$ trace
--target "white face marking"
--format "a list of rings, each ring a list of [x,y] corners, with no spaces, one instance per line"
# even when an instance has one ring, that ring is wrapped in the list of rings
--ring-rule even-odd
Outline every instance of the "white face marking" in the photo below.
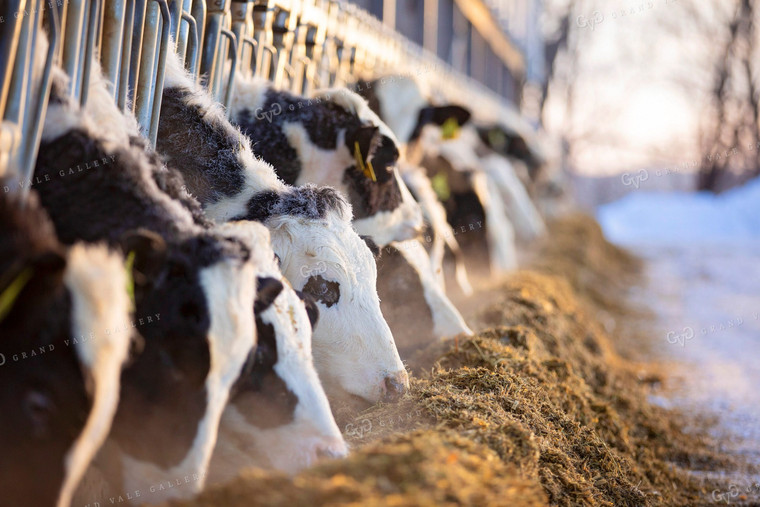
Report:
[[[262,410],[256,404],[247,403],[244,395],[228,405],[223,414],[219,437],[209,472],[209,480],[213,483],[228,480],[236,476],[242,468],[254,466],[270,466],[286,472],[293,473],[313,463],[319,450],[341,455],[346,454],[346,446],[334,420],[325,394],[314,367],[312,356],[312,328],[303,303],[280,272],[271,247],[269,231],[261,224],[243,221],[225,224],[217,228],[221,233],[234,235],[246,241],[254,252],[257,275],[280,280],[285,286],[272,305],[261,314],[262,321],[273,326],[279,359],[274,368],[276,374],[298,399],[293,421],[289,424],[275,428],[261,429],[249,423],[243,415],[248,411]]]
[[[346,392],[373,402],[380,400],[383,394],[384,379],[390,375],[401,375],[405,386],[409,383],[390,330],[381,313],[376,289],[377,271],[374,258],[366,245],[346,221],[331,214],[323,221],[306,220],[300,217],[277,217],[268,221],[274,249],[282,260],[282,272],[294,287],[302,288],[311,276],[318,275],[325,279],[339,284],[340,300],[330,307],[319,302],[320,317],[314,332],[314,358],[317,369],[329,396],[339,396]]]
[[[58,503],[61,507],[69,505],[75,490],[95,454],[107,437],[118,404],[121,369],[127,357],[130,339],[128,333],[106,333],[111,329],[129,329],[129,301],[125,290],[126,278],[122,257],[108,252],[106,246],[84,246],[77,244],[70,248],[64,282],[72,297],[72,336],[78,337],[83,336],[92,338],[80,341],[75,345],[77,355],[92,391],[88,393],[92,401],[92,407],[84,427],[65,459],[66,473]]]
[[[200,422],[193,444],[182,462],[169,470],[162,469],[150,463],[141,462],[125,455],[122,461],[124,473],[123,481],[125,491],[144,490],[169,478],[180,478],[195,474],[199,479],[179,487],[153,492],[144,501],[156,504],[171,498],[188,498],[202,489],[211,455],[215,445],[221,416],[228,399],[230,389],[239,375],[244,362],[255,343],[255,326],[253,312],[255,281],[255,269],[250,261],[241,266],[240,260],[221,261],[200,271],[200,279],[209,307],[211,322],[209,334],[210,356],[210,369],[205,382],[207,397],[206,413]]]
[[[302,124],[297,122],[285,122],[283,126],[283,131],[290,145],[296,152],[301,163],[301,171],[296,182],[296,186],[312,183],[331,186],[339,190],[346,196],[346,188],[342,180],[344,172],[348,167],[356,164],[353,156],[345,145],[345,131],[338,132],[337,149],[323,149],[318,147],[310,141],[309,135]]]

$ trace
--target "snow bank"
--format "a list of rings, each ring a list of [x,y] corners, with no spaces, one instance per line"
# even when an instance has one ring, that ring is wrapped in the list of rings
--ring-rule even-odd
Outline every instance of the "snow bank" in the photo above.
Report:
[[[708,192],[692,193],[633,193],[618,201],[598,208],[597,217],[608,238],[614,242],[624,243],[653,241],[657,242],[698,241],[727,241],[747,239],[760,239],[760,177],[743,186],[716,196]]]

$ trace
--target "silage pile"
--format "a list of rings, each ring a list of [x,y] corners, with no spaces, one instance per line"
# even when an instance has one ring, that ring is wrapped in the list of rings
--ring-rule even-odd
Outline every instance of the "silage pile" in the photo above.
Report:
[[[417,354],[412,363],[415,374],[412,391],[400,404],[374,407],[345,424],[345,435],[355,449],[350,458],[317,466],[292,479],[277,474],[251,470],[229,485],[210,489],[188,506],[296,505],[691,505],[703,503],[715,485],[697,483],[686,471],[730,468],[728,460],[711,452],[708,439],[682,433],[682,417],[647,403],[647,385],[630,365],[616,355],[616,340],[631,337],[611,336],[598,320],[599,311],[610,314],[625,310],[625,291],[637,276],[638,261],[605,241],[597,224],[585,217],[573,217],[553,225],[551,239],[537,251],[532,270],[518,272],[506,281],[500,297],[490,302],[481,319],[491,326],[470,339],[436,345]]]

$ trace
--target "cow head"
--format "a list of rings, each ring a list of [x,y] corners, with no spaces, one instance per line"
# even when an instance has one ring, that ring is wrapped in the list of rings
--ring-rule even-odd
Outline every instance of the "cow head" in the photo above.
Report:
[[[219,230],[245,238],[253,250],[257,269],[257,296],[255,309],[258,342],[233,390],[231,402],[225,410],[210,472],[210,481],[227,480],[237,475],[240,469],[252,466],[266,466],[292,473],[310,465],[323,456],[344,456],[348,450],[335,423],[325,394],[314,367],[312,356],[312,328],[319,316],[318,306],[309,296],[297,294],[282,275],[271,247],[269,230],[257,223],[244,221],[224,224]]]
[[[118,399],[120,371],[130,345],[129,308],[122,258],[99,246],[74,246],[67,251],[58,245],[51,225],[32,195],[25,209],[0,197],[0,333],[0,409],[4,415],[0,420],[0,466],[4,471],[0,476],[3,505],[68,505],[73,491],[109,430]]]
[[[132,272],[139,330],[143,338],[142,350],[122,376],[121,400],[111,437],[122,454],[122,490],[130,491],[158,483],[168,477],[180,477],[190,474],[204,475],[215,442],[220,418],[231,388],[255,342],[255,329],[252,309],[254,300],[255,273],[248,249],[240,243],[208,233],[168,242],[146,230],[125,236],[123,243],[127,257],[134,259]],[[189,496],[202,487],[203,479],[188,484],[185,488],[173,488],[157,493],[144,501],[157,502],[171,496]]]
[[[347,195],[353,207],[356,226],[380,244],[416,237],[422,225],[421,211],[398,176],[396,169],[399,153],[396,138],[390,130],[357,94],[345,89],[323,90],[311,98],[296,96],[287,92],[273,89],[269,83],[262,85],[260,79],[242,80],[237,85],[231,111],[233,119],[251,139],[257,155],[273,165],[279,176],[288,184],[300,185],[308,183],[332,186]]]
[[[374,403],[383,399],[395,399],[408,388],[408,376],[401,362],[390,330],[382,316],[376,291],[377,270],[373,254],[367,244],[351,227],[351,208],[333,189],[307,185],[278,194],[273,192],[260,194],[250,205],[266,211],[266,215],[258,217],[271,229],[273,249],[281,260],[281,271],[293,287],[314,298],[319,309],[319,321],[314,330],[314,360],[321,379],[330,397],[351,394]]]

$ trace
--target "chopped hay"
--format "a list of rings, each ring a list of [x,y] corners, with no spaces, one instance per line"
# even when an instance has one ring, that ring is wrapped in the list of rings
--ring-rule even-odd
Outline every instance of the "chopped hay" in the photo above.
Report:
[[[713,451],[714,444],[703,434],[685,434],[681,428],[695,425],[678,414],[652,405],[647,400],[651,383],[640,378],[629,363],[618,356],[619,342],[632,336],[612,332],[598,320],[601,313],[616,316],[627,313],[626,290],[638,279],[639,261],[605,241],[597,224],[590,218],[572,217],[552,226],[550,238],[535,255],[532,271],[521,271],[510,277],[499,296],[482,313],[490,328],[457,343],[437,343],[416,354],[409,363],[415,373],[411,390],[399,404],[374,406],[350,419],[343,432],[354,450],[348,459],[324,463],[290,479],[277,473],[249,470],[227,486],[210,488],[195,500],[180,505],[210,506],[265,505],[585,505],[618,506],[706,504],[710,491],[728,487],[695,478],[693,470],[730,470],[733,461]]]

